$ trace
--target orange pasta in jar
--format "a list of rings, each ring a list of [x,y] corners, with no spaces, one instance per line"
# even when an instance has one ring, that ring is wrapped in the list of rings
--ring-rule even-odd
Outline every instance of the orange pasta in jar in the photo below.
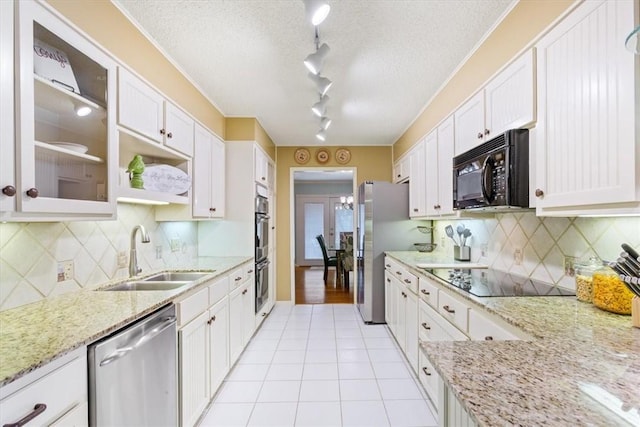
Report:
[[[601,270],[593,274],[593,304],[599,308],[614,313],[626,315],[631,315],[631,310],[633,294],[616,275],[612,270],[608,269],[608,271]]]

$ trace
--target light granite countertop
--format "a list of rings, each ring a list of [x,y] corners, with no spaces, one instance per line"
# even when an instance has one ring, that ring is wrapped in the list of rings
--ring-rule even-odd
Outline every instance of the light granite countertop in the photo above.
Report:
[[[422,343],[422,349],[450,389],[479,426],[515,425],[522,426],[579,426],[640,425],[640,329],[632,327],[631,317],[612,314],[601,310],[590,304],[580,302],[574,297],[475,297],[459,289],[439,281],[453,292],[493,313],[535,337],[529,341],[463,341]],[[416,268],[412,253],[389,252],[391,256],[404,264],[417,274],[435,278],[423,269]]]
[[[10,383],[24,375],[73,350],[101,338],[171,302],[178,297],[192,291],[211,279],[229,272],[243,263],[252,259],[251,257],[201,257],[194,259],[189,265],[181,265],[180,268],[149,271],[139,277],[144,277],[162,271],[210,271],[212,274],[196,281],[190,286],[169,291],[145,291],[107,292],[92,290],[83,290],[62,295],[31,304],[0,312],[0,387]],[[106,283],[101,288],[124,280],[120,279]]]

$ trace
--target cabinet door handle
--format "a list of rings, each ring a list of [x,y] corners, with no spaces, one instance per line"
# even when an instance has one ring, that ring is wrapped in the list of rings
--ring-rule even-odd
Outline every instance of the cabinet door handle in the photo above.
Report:
[[[246,288],[242,293],[243,295],[247,293],[248,291]]]
[[[423,367],[422,369],[425,375],[430,376],[431,376],[431,374],[426,367]]]
[[[211,212],[215,212],[216,210],[216,208],[210,208],[209,211]]]
[[[397,178],[400,178],[401,176],[401,174],[397,174]]]
[[[418,212],[418,209],[416,208],[413,209],[414,212]]]
[[[449,305],[445,305],[444,304],[443,309],[449,313],[455,313],[455,310],[450,308]]]
[[[386,280],[389,284],[391,281],[388,277]]]
[[[491,341],[495,339],[491,336],[486,336],[484,339],[488,341]]]
[[[401,275],[402,273],[400,271],[396,271],[397,276],[398,275]]]
[[[2,188],[2,193],[7,196],[11,197],[15,196],[16,192],[16,188],[13,186],[9,185]]]
[[[37,198],[39,194],[38,190],[35,188],[30,188],[30,189],[26,191],[26,195],[32,198]]]
[[[160,133],[161,135],[165,135],[166,134],[166,130],[164,129],[160,129]]]
[[[236,282],[241,280],[243,278],[239,276],[240,277],[237,277],[234,279]]]
[[[538,189],[535,190],[535,196],[539,198],[543,197],[544,195],[544,191],[538,188]]]
[[[490,130],[489,129],[485,129],[484,131],[484,135],[488,135],[490,134]]]
[[[172,138],[172,134],[170,131],[168,134],[167,132],[167,136],[170,140]]]
[[[253,269],[251,269],[246,272],[249,274],[253,273]]]
[[[481,133],[480,131],[477,135],[477,139],[482,139],[483,135],[482,131]]]
[[[386,267],[389,268],[392,266],[389,264],[385,264]]]
[[[34,407],[32,411],[24,417],[18,421],[14,423],[8,423],[3,425],[3,427],[19,427],[23,426],[44,412],[47,408],[46,404],[42,403],[37,403]]]
[[[425,295],[430,295],[430,292],[426,291],[425,289],[421,289],[421,293]]]
[[[267,179],[263,176],[262,178],[261,176],[261,180],[264,181]]]
[[[411,280],[407,279],[404,279],[404,282],[408,284],[411,284]]]
[[[430,326],[427,325],[426,322],[422,323],[421,325],[424,329],[429,330],[431,329]]]

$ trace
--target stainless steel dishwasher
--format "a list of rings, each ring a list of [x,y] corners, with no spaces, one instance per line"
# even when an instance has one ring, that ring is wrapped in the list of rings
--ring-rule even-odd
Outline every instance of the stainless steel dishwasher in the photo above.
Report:
[[[175,306],[172,305],[161,309],[109,336],[89,346],[88,354],[89,376],[89,420],[91,426],[176,426],[178,421],[177,372],[177,340]]]

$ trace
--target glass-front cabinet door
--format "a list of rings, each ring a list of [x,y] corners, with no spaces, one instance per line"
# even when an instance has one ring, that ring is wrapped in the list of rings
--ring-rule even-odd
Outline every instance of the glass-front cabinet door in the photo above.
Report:
[[[33,1],[16,1],[17,13],[16,61],[20,71],[16,78],[16,92],[19,96],[16,127],[18,183],[18,211],[33,213],[62,214],[79,217],[83,216],[115,216],[116,204],[114,193],[117,149],[115,125],[115,61],[43,6]]]

